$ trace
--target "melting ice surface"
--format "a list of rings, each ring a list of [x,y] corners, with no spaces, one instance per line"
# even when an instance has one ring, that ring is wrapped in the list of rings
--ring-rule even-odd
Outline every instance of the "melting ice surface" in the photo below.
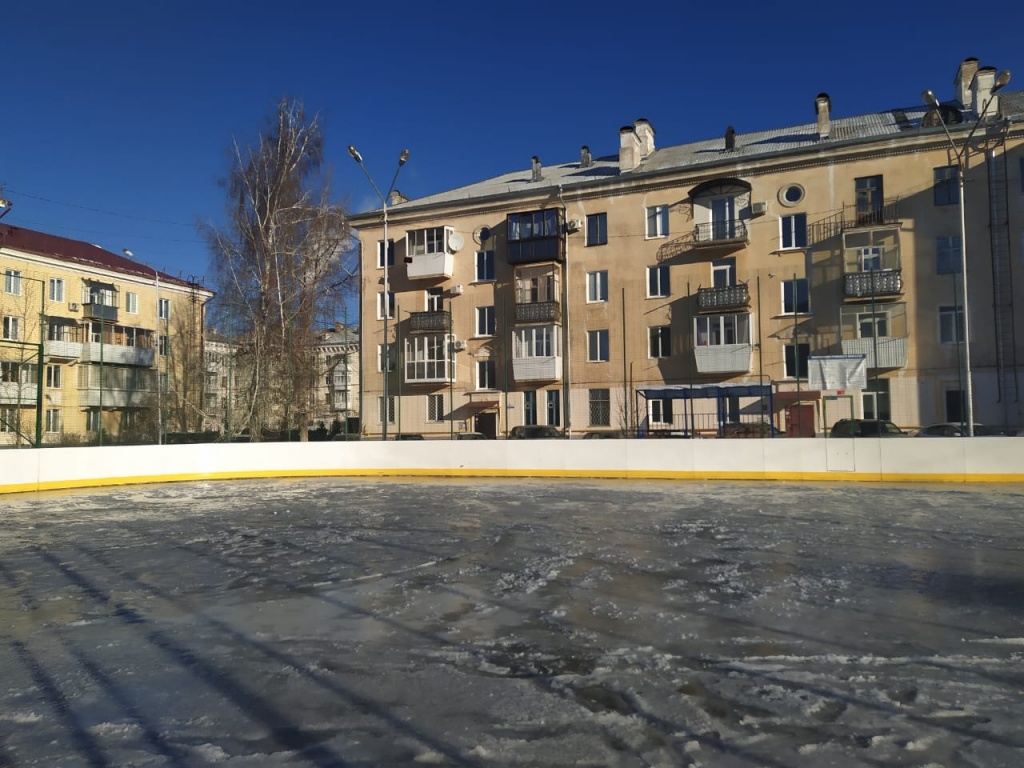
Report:
[[[304,480],[174,484],[4,498],[0,520],[0,766],[383,766],[1024,766],[1024,579],[1023,488],[1001,487],[519,481]]]

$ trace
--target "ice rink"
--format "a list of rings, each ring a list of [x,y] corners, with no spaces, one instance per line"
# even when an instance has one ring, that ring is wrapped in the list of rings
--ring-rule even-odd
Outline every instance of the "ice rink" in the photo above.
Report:
[[[1024,766],[1024,488],[1015,486],[527,481],[343,480],[183,483],[0,498],[0,767],[25,766],[827,766]]]

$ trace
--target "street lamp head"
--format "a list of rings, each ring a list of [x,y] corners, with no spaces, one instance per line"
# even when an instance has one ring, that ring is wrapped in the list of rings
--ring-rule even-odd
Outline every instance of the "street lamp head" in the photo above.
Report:
[[[403,166],[408,160],[411,152],[407,149],[403,149],[399,157],[399,162],[398,160],[399,167]]]
[[[932,90],[925,90],[922,94],[922,98],[925,104],[933,108],[938,108],[940,103]]]
[[[997,76],[990,93],[995,93],[1007,85],[1011,78],[1011,74],[1009,70],[1003,70]]]
[[[358,164],[363,165],[363,159],[361,155],[355,147],[349,144],[348,148],[348,152]]]

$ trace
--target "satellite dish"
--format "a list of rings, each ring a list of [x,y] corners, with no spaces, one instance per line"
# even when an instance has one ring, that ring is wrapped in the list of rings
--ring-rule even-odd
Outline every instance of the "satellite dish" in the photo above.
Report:
[[[474,230],[473,237],[476,243],[481,245],[492,237],[492,232],[490,228],[486,226],[482,226]]]
[[[454,253],[458,252],[464,245],[464,239],[462,235],[454,231],[449,237],[448,242],[449,249]]]

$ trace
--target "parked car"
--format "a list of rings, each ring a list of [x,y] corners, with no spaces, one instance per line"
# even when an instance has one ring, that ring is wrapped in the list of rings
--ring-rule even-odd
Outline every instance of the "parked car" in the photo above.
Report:
[[[456,434],[456,440],[487,440],[492,438],[480,432],[461,432]]]
[[[926,426],[916,433],[916,437],[961,437],[969,435],[966,425],[956,422],[948,422]],[[1011,436],[1016,435],[1016,430],[1008,428],[1003,428],[974,423],[974,436]]]
[[[722,429],[721,437],[730,438],[768,438],[774,436],[780,436],[784,435],[784,431],[777,429],[773,429],[772,424],[766,421],[753,421],[751,422],[737,422],[726,424]]]
[[[830,433],[831,437],[902,437],[909,436],[909,433],[902,430],[892,421],[876,419],[841,419],[833,425]]]
[[[347,433],[341,432],[331,438],[332,441],[357,441],[361,440],[361,434],[357,432],[351,432]]]
[[[424,440],[423,435],[418,433],[399,433],[394,436],[394,440],[403,441],[420,441]]]
[[[520,425],[512,428],[509,432],[508,439],[563,439],[563,433],[558,428],[548,425]]]

